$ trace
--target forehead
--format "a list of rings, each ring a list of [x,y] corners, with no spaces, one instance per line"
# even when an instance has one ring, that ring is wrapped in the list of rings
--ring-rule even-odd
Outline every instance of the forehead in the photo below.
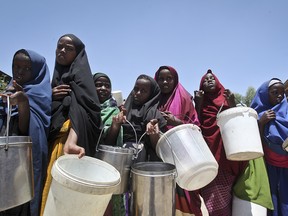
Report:
[[[284,90],[284,84],[280,83],[277,83],[273,85],[268,88],[269,91],[278,90]]]
[[[65,36],[61,38],[60,38],[58,42],[58,43],[62,44],[62,43],[74,45],[72,39],[70,37],[66,36]]]
[[[141,78],[136,80],[136,85],[144,87],[150,87],[151,83],[150,80],[144,79],[145,78]]]
[[[214,75],[210,73],[207,73],[205,77],[206,78],[214,78]]]
[[[28,54],[21,52],[20,52],[16,54],[13,60],[14,60],[29,61],[30,63],[30,58]]]
[[[159,75],[172,75],[172,74],[169,69],[165,68],[163,69],[161,69],[159,73]]]
[[[98,78],[97,77],[96,82],[109,82],[110,83],[109,79],[106,77],[103,76]]]

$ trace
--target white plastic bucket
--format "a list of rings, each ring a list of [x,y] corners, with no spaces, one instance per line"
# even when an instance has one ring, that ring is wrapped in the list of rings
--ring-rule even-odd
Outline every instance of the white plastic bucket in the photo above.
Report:
[[[198,126],[191,124],[184,124],[175,127],[169,130],[161,136],[157,144],[156,149],[157,154],[164,162],[169,163],[175,164],[177,172],[177,176],[176,181],[181,188],[188,190],[195,190],[203,187],[210,183],[216,176],[218,172],[218,164],[215,159],[210,150],[202,135],[200,128]]]
[[[53,165],[51,173],[53,177],[46,204],[44,212],[44,216],[80,216],[103,215],[107,207],[113,193],[117,188],[120,182],[120,174],[112,165],[98,159],[86,156],[80,159],[75,155],[65,155],[58,158]]]
[[[112,95],[116,101],[117,102],[117,106],[118,106],[122,105],[123,101],[122,91],[116,90],[118,91],[112,91]]]
[[[227,159],[235,161],[242,161],[254,159],[264,156],[261,140],[257,121],[258,117],[257,113],[254,109],[247,107],[233,107],[222,112],[218,115],[217,119],[217,123],[220,129],[221,135],[222,135],[223,143]]]
[[[232,209],[232,216],[266,216],[267,214],[267,208],[264,207],[255,203],[254,203],[244,200],[237,198],[239,197],[233,196]]]

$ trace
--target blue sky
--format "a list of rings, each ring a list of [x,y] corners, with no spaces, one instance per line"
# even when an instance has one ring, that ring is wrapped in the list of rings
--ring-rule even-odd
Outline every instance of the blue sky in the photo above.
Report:
[[[31,0],[27,1],[3,0],[1,4],[0,23],[1,32],[0,49],[0,69],[11,75],[11,64],[14,53],[19,49],[24,48],[33,50],[43,55],[46,59],[52,76],[54,67],[56,43],[59,37],[66,33],[72,33],[79,37],[85,44],[92,72],[105,72],[111,77],[113,90],[122,90],[124,98],[130,92],[138,75],[143,73],[153,76],[160,65],[171,65],[178,71],[181,83],[192,94],[199,86],[200,78],[210,68],[218,77],[224,86],[234,92],[244,95],[249,86],[257,88],[265,81],[273,77],[277,77],[285,81],[288,77],[288,0],[282,0],[162,0],[85,0],[81,1],[71,0],[51,0],[47,1]]]

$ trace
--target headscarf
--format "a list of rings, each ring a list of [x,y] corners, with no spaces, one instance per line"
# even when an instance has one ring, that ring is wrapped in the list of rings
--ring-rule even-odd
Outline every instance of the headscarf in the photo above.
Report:
[[[282,149],[282,144],[288,136],[288,104],[285,96],[282,101],[278,104],[273,106],[269,101],[269,82],[271,87],[276,80],[276,83],[279,83],[279,81],[283,84],[279,79],[274,78],[265,82],[258,88],[254,97],[251,104],[251,108],[256,109],[258,116],[259,120],[263,114],[268,110],[273,110],[276,115],[276,119],[268,122],[265,126],[264,133],[264,137],[266,141],[263,146],[264,146],[265,155],[264,156],[267,162],[275,166],[284,167],[288,168],[288,153]]]
[[[161,66],[159,68],[155,74],[155,79],[158,83],[160,71],[163,69],[168,69],[171,73],[173,75],[174,81],[174,89],[171,94],[168,95],[168,100],[166,95],[161,93],[159,107],[160,112],[161,111],[169,111],[185,123],[191,123],[195,124],[199,126],[200,124],[198,118],[198,116],[193,104],[191,94],[183,87],[179,81],[178,74],[176,70],[173,67],[169,66]]]
[[[29,135],[32,139],[33,168],[34,178],[34,191],[35,195],[31,203],[30,207],[31,211],[31,215],[38,215],[41,197],[41,193],[43,186],[43,180],[44,182],[47,166],[48,149],[47,140],[48,132],[50,124],[51,113],[51,109],[52,93],[50,82],[50,75],[49,70],[44,57],[33,51],[21,49],[15,53],[14,58],[19,52],[24,53],[28,55],[30,59],[32,68],[32,79],[26,83],[22,85],[24,91],[27,95],[29,100],[30,110],[30,114]]]
[[[70,85],[71,91],[70,95],[65,97],[62,101],[53,101],[52,106],[52,116],[51,131],[49,136],[53,141],[58,133],[64,122],[68,119],[70,119],[72,123],[72,127],[75,131],[78,137],[78,145],[85,148],[86,155],[90,156],[94,155],[96,144],[101,126],[100,105],[93,81],[90,67],[84,45],[81,40],[74,35],[70,34],[61,36],[59,40],[66,36],[72,39],[72,41],[76,49],[77,55],[73,62],[68,66],[59,65],[56,60],[52,83],[52,87],[62,84],[66,84]]]
[[[126,101],[125,102],[124,106],[127,111],[127,115],[126,117],[129,122],[133,125],[136,131],[138,138],[146,131],[146,126],[149,121],[153,119],[158,119],[159,128],[162,129],[166,126],[166,124],[165,120],[157,108],[158,106],[159,101],[160,97],[160,89],[157,83],[152,77],[142,74],[137,79],[137,80],[143,78],[150,81],[151,85],[151,92],[150,96],[147,101],[142,105],[135,105],[133,102],[133,89],[130,93]],[[135,136],[133,130],[132,130],[130,125],[124,124],[126,130],[124,131],[128,131],[131,133],[125,133],[124,136],[124,140],[135,140]]]
[[[109,127],[112,123],[112,117],[117,115],[120,111],[117,105],[117,104],[116,100],[112,97],[112,93],[109,98],[104,102],[100,104],[101,106],[101,117],[104,128],[102,129],[104,130],[101,136],[102,139],[105,138],[107,131]],[[112,88],[112,84],[110,78],[104,73],[102,73],[98,72],[93,75],[94,84],[96,82],[98,78],[103,77],[107,78]],[[117,141],[117,146],[122,146],[123,142],[122,143],[122,138],[123,132],[121,127]],[[113,145],[112,142],[111,145]]]
[[[242,171],[245,166],[246,168],[246,163],[244,163],[242,168],[241,162],[231,161],[226,160],[226,156],[220,131],[220,129],[217,124],[217,115],[219,111],[223,111],[229,108],[228,104],[223,94],[225,89],[213,72],[209,69],[205,75],[201,78],[200,85],[200,90],[204,91],[203,86],[204,81],[207,74],[210,73],[212,74],[215,80],[215,92],[204,92],[203,105],[199,115],[200,116],[202,133],[211,151],[218,163],[220,167],[226,170],[231,172],[235,175]]]

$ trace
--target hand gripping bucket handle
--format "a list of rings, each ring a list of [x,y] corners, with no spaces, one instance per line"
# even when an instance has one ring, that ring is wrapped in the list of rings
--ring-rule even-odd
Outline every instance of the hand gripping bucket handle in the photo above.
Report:
[[[140,142],[142,139],[146,134],[146,132],[143,133],[145,134],[142,134],[138,142],[138,139],[137,134],[135,129],[131,122],[130,123],[127,119],[126,121],[132,128],[134,132],[136,143],[138,145],[137,150],[135,155],[133,155],[133,160],[138,158],[139,153],[143,150],[142,145],[141,147]],[[101,139],[102,133],[103,135],[104,127],[107,125],[104,125],[104,126],[100,133],[99,137],[97,141],[96,148],[96,152],[100,152],[99,151],[98,147]],[[141,148],[138,148],[139,147]]]

